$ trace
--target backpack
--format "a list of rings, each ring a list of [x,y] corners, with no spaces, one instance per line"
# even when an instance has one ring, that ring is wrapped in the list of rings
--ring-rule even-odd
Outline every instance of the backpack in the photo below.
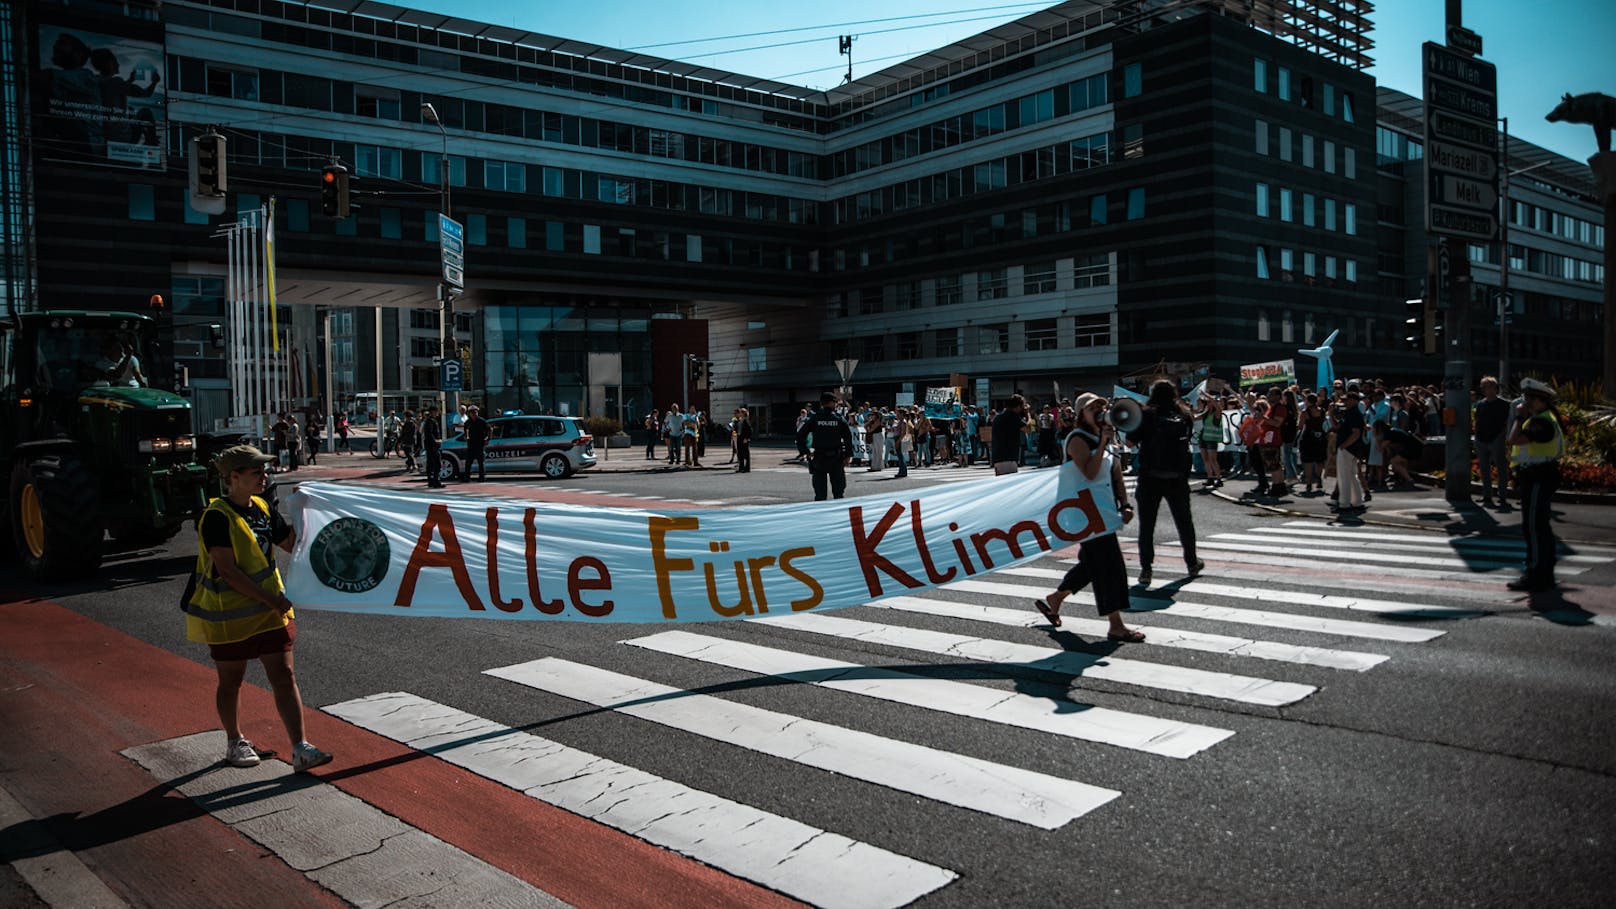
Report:
[[[1156,418],[1147,444],[1141,444],[1141,467],[1146,472],[1159,475],[1186,475],[1190,468],[1189,440],[1190,436],[1190,421],[1178,413],[1171,413]]]

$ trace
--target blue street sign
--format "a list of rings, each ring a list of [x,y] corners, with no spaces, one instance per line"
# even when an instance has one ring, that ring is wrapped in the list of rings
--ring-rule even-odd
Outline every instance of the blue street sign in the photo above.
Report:
[[[455,290],[464,290],[464,230],[463,225],[444,214],[440,213],[439,222],[440,248],[443,282]]]
[[[461,361],[457,358],[443,358],[439,360],[440,376],[440,390],[447,392],[459,392],[463,391],[462,383],[463,379],[463,367]]]

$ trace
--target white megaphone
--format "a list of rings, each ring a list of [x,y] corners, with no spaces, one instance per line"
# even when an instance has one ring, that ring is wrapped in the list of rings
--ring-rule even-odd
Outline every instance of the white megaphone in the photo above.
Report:
[[[1107,415],[1108,422],[1120,432],[1130,432],[1138,428],[1142,424],[1143,412],[1142,405],[1137,401],[1131,398],[1121,397],[1114,401]]]

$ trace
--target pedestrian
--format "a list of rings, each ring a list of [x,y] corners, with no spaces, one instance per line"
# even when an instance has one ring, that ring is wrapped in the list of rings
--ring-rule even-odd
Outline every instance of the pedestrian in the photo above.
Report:
[[[898,469],[897,478],[904,478],[908,476],[908,472],[913,455],[914,444],[911,425],[907,411],[900,407],[895,416],[892,433],[897,454]]]
[[[1305,487],[1304,494],[1311,494],[1315,485],[1322,491],[1328,447],[1328,435],[1325,428],[1325,416],[1316,393],[1309,393],[1306,397],[1306,402],[1297,435],[1297,447],[1302,469],[1302,479]]]
[[[1501,398],[1498,378],[1485,375],[1479,382],[1483,398],[1474,405],[1474,428],[1475,450],[1481,485],[1483,506],[1493,507],[1493,491],[1496,487],[1498,508],[1509,508],[1506,490],[1508,466],[1506,444],[1511,415],[1510,403]]]
[[[407,473],[413,473],[417,468],[416,453],[419,428],[413,411],[407,409],[403,415],[398,433],[398,445],[405,462],[404,468]]]
[[[304,440],[308,463],[312,466],[317,464],[317,456],[321,447],[322,429],[318,415],[312,413],[305,416]]]
[[[646,434],[645,460],[656,460],[655,450],[659,436],[662,432],[660,421],[654,409],[645,415],[643,422],[643,428]]]
[[[1055,590],[1034,602],[1035,607],[1055,628],[1061,625],[1060,608],[1066,597],[1092,583],[1098,612],[1109,621],[1108,640],[1117,643],[1145,641],[1145,634],[1125,626],[1121,613],[1129,607],[1128,583],[1125,563],[1116,532],[1097,536],[1089,535],[1079,545],[1078,562],[1066,574]],[[1115,431],[1109,423],[1100,421],[1110,405],[1105,399],[1091,393],[1084,393],[1076,401],[1076,427],[1064,443],[1065,460],[1059,470],[1077,472],[1090,483],[1097,502],[1111,496],[1125,523],[1133,519],[1133,507],[1128,501],[1120,463],[1109,452]]]
[[[187,639],[207,645],[217,673],[215,706],[227,740],[225,762],[238,768],[258,765],[262,756],[241,731],[239,719],[240,690],[249,661],[258,659],[273,690],[279,715],[291,743],[291,762],[294,772],[304,772],[329,762],[333,756],[308,743],[305,735],[302,700],[293,668],[292,648],[296,637],[295,615],[276,565],[273,546],[292,552],[296,530],[262,497],[267,481],[266,465],[276,459],[247,444],[224,449],[214,461],[226,495],[211,501],[198,522],[198,551],[189,595],[185,601]]]
[[[1522,576],[1506,585],[1512,590],[1538,592],[1555,587],[1556,541],[1551,524],[1551,503],[1560,479],[1559,461],[1565,452],[1565,439],[1554,403],[1558,392],[1551,386],[1535,379],[1523,379],[1521,383],[1522,396],[1516,407],[1508,438],[1517,487],[1521,498],[1521,527],[1526,546],[1525,569]]]
[[[1161,379],[1152,384],[1139,426],[1129,435],[1137,442],[1140,467],[1136,490],[1140,521],[1138,542],[1141,565],[1137,584],[1148,587],[1151,581],[1154,550],[1153,535],[1160,504],[1165,498],[1179,535],[1184,559],[1190,578],[1199,575],[1206,565],[1197,557],[1195,530],[1190,506],[1188,481],[1191,466],[1190,445],[1193,422],[1187,406],[1179,399],[1176,386],[1171,380]]]
[[[288,413],[284,418],[287,422],[286,441],[289,452],[289,469],[295,471],[300,468],[302,460],[303,432],[295,416]]]
[[[1383,420],[1375,423],[1372,427],[1377,443],[1383,450],[1383,462],[1400,485],[1410,488],[1417,486],[1408,469],[1408,459],[1420,457],[1423,450],[1423,443],[1410,431],[1394,427],[1389,421]]]
[[[1292,421],[1293,412],[1285,402],[1284,393],[1276,386],[1269,389],[1266,400],[1268,407],[1265,416],[1265,431],[1260,440],[1262,449],[1261,456],[1268,473],[1266,484],[1268,494],[1276,498],[1286,495],[1289,491],[1285,483],[1286,475],[1283,451],[1285,427]]]
[[[336,418],[335,427],[338,438],[337,449],[348,455],[352,454],[349,436],[351,428],[347,412],[339,412]]]
[[[701,467],[699,458],[701,442],[700,434],[703,414],[698,410],[693,410],[683,416],[681,445],[685,456],[685,465],[689,467]]]
[[[1020,457],[1024,447],[1023,432],[1027,419],[1027,403],[1021,394],[1013,394],[1005,409],[995,416],[991,423],[992,430],[990,459],[996,476],[1017,473]]]
[[[867,444],[869,451],[869,472],[877,472],[884,470],[886,459],[886,436],[884,419],[878,410],[871,410],[866,418],[865,425]]]
[[[819,407],[798,431],[796,441],[799,454],[808,461],[816,501],[825,501],[828,491],[835,500],[843,498],[846,484],[845,467],[851,458],[853,443],[851,430],[846,420],[836,412],[838,396],[829,391],[822,393]]]
[[[681,460],[681,449],[684,421],[678,405],[670,405],[664,419],[663,426],[668,452],[668,464],[678,466]]]
[[[1337,513],[1360,512],[1365,508],[1364,488],[1359,478],[1361,463],[1370,449],[1364,415],[1359,408],[1360,394],[1354,389],[1347,392],[1341,406],[1333,419],[1337,444]]]
[[[486,445],[491,435],[491,427],[487,420],[481,416],[479,407],[471,404],[468,408],[464,428],[466,451],[466,459],[461,480],[469,482],[471,477],[471,467],[474,462],[477,466],[477,482],[484,482],[486,474]]]
[[[270,426],[271,440],[271,454],[275,456],[277,466],[284,468],[290,468],[290,450],[288,446],[288,438],[290,426],[288,415],[283,412],[278,415],[276,421]]]
[[[747,408],[742,407],[737,409],[732,434],[737,466],[736,472],[741,473],[750,472],[750,446],[753,432]]]
[[[443,431],[436,407],[428,406],[421,421],[420,435],[425,452],[425,461],[429,488],[440,488],[444,486],[440,475],[441,467],[441,445],[443,438]]]
[[[1224,427],[1222,403],[1214,394],[1203,392],[1194,415],[1198,425],[1197,438],[1206,475],[1204,488],[1208,490],[1222,486],[1222,475],[1219,460],[1219,448],[1224,440]]]

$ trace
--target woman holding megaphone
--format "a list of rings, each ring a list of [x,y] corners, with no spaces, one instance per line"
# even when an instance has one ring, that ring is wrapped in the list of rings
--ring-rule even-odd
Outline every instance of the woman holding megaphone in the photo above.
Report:
[[[1092,583],[1098,612],[1109,620],[1108,640],[1115,642],[1144,642],[1145,635],[1124,625],[1121,614],[1129,605],[1128,580],[1123,556],[1116,533],[1086,537],[1079,545],[1079,561],[1068,572],[1054,591],[1033,603],[1039,611],[1055,628],[1061,625],[1060,607],[1066,597]],[[1091,483],[1108,473],[1110,487],[1124,521],[1131,521],[1135,512],[1128,501],[1120,462],[1109,452],[1116,430],[1108,418],[1110,410],[1107,400],[1091,393],[1084,393],[1076,402],[1076,427],[1065,441],[1065,461],[1059,470],[1077,470]]]

